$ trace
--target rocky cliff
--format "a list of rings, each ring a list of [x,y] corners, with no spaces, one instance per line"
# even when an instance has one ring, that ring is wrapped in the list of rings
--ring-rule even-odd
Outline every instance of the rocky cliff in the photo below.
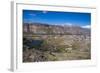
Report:
[[[23,26],[23,31],[24,33],[28,33],[41,34],[62,34],[75,35],[90,35],[90,29],[83,28],[79,26],[74,26],[62,25],[64,26],[58,25],[52,25],[48,24],[36,23],[24,23]]]

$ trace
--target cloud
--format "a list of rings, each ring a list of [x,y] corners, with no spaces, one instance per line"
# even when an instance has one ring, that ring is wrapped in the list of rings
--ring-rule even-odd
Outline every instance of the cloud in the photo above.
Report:
[[[70,23],[65,23],[65,25],[72,26],[74,24]]]
[[[62,23],[60,24],[59,22],[58,24],[54,24],[56,25],[67,26],[73,26],[73,24],[71,23]]]
[[[60,25],[64,26],[73,26],[73,24],[71,23],[64,23]]]
[[[33,13],[29,14],[31,16],[36,16],[36,14],[31,14]]]
[[[90,29],[92,27],[89,25],[84,25],[86,26],[82,26],[82,28],[86,28]]]

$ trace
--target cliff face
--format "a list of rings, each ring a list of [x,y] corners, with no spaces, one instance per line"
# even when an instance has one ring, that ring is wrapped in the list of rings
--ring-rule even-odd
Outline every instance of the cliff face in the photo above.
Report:
[[[38,23],[34,23],[28,24],[30,23],[24,23],[23,26],[23,32],[28,33],[41,34],[62,34],[75,35],[90,35],[90,29],[83,28],[78,26],[66,26],[54,25],[44,24]]]

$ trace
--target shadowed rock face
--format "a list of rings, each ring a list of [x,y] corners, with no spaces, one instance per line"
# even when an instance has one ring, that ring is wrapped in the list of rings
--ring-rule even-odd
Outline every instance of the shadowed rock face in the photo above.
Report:
[[[28,31],[28,33],[41,34],[63,34],[76,35],[90,35],[90,29],[82,28],[78,26],[66,26],[68,25],[64,26],[56,25],[44,24],[38,23],[34,23],[28,24],[30,23],[24,23],[23,28],[23,32],[27,33]]]

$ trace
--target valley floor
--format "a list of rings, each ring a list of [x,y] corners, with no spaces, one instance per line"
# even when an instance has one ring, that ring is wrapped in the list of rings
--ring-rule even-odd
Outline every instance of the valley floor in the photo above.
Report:
[[[71,60],[82,60],[91,59],[91,42],[89,36],[81,35],[34,35],[32,36],[24,36],[23,39],[23,62],[35,62],[50,61],[56,61]]]

